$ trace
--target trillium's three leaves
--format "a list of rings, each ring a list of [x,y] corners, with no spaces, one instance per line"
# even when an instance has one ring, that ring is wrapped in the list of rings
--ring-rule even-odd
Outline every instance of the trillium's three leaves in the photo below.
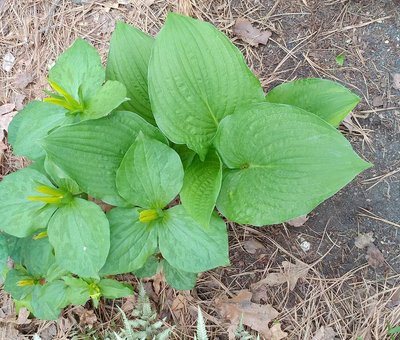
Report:
[[[307,79],[302,79],[282,84],[276,87],[269,92],[266,97],[267,101],[273,103],[293,105],[317,115],[335,127],[339,126],[340,122],[351,112],[360,101],[359,97],[340,84],[329,80],[316,78],[309,78]]]
[[[106,78],[112,80],[117,80],[126,86],[128,96],[130,100],[122,104],[120,108],[129,111],[137,113],[150,122],[154,124],[154,119],[151,109],[148,92],[148,79],[147,81],[148,66],[154,39],[141,31],[129,25],[119,21],[112,36],[106,70]]]
[[[105,80],[105,71],[101,62],[100,56],[96,49],[84,40],[82,39],[77,39],[70,48],[67,49],[57,60],[55,64],[51,69],[49,73],[49,79],[65,90],[69,94],[77,101],[80,102],[82,98],[89,98],[96,94],[96,93]]]
[[[210,150],[203,163],[197,155],[185,172],[183,187],[180,194],[181,201],[187,212],[197,221],[202,225],[207,226],[210,220],[211,215],[214,209],[217,198],[221,187],[222,175],[222,164],[218,156],[214,150]]]
[[[0,214],[1,218],[0,225],[0,229],[11,235],[19,237],[24,237],[30,235],[35,231],[46,227],[50,218],[56,209],[56,205],[51,205],[38,201],[29,201],[28,196],[37,196],[38,192],[36,190],[38,186],[42,184],[47,186],[52,187],[51,182],[42,174],[37,171],[30,168],[24,168],[5,177],[0,184]]]
[[[164,26],[156,38],[149,65],[149,93],[154,116],[159,127],[172,142],[179,144],[187,144],[189,148],[197,152],[203,160],[217,130],[219,122],[222,118],[234,112],[239,106],[253,102],[264,100],[263,92],[259,82],[246,65],[241,53],[229,40],[224,34],[220,32],[211,24],[176,14],[170,13],[167,18]]]
[[[56,261],[64,268],[69,271],[80,276],[87,277],[97,277],[99,271],[105,263],[110,247],[110,237],[108,220],[100,208],[96,204],[79,198],[75,198],[68,204],[61,206],[55,213],[49,222],[48,231],[49,239],[55,250]]]
[[[181,204],[165,211],[163,218],[154,222],[157,225],[159,238],[159,248],[162,255],[172,266],[180,270],[195,273],[206,271],[213,268],[229,264],[228,249],[228,242],[226,226],[222,219],[216,215],[212,215],[209,227],[204,227],[190,217]]]
[[[126,203],[117,191],[115,182],[116,172],[125,154],[137,137],[140,131],[150,137],[166,143],[166,139],[159,130],[134,113],[121,111],[99,119],[85,121],[75,124],[62,127],[53,132],[44,140],[43,145],[50,160],[63,169],[66,174],[75,180],[81,189],[91,195],[113,205],[125,205]]]
[[[67,287],[63,281],[59,280],[43,285],[36,285],[33,291],[32,296],[31,305],[32,309],[32,313],[38,318],[44,320],[57,320],[62,310],[69,302],[67,299]]]
[[[217,207],[222,214],[233,221],[259,226],[278,223],[306,214],[323,201],[334,194],[370,165],[357,156],[350,144],[337,130],[315,115],[291,106],[266,103],[252,105],[244,111],[226,118],[222,121],[215,143],[222,159],[229,169],[225,172],[220,195],[217,202]]]
[[[171,266],[168,262],[164,260],[163,263],[163,269],[167,283],[172,287],[179,290],[190,290],[195,286],[197,278],[197,273],[191,273],[179,270]]]
[[[102,296],[108,299],[115,299],[129,296],[133,294],[133,290],[131,286],[111,279],[103,279],[97,284],[100,289],[101,293]]]
[[[45,155],[44,151],[39,143],[41,139],[47,136],[48,132],[56,127],[72,122],[72,117],[67,117],[66,114],[67,110],[62,107],[39,101],[34,101],[30,103],[14,117],[9,127],[8,141],[13,146],[13,150],[16,155],[25,156],[33,160],[37,160]]]
[[[113,208],[107,215],[110,225],[110,249],[107,260],[101,271],[101,275],[108,275],[131,272],[142,267],[150,256],[154,253],[157,247],[157,230],[150,225],[139,222],[139,214],[137,209]]]
[[[161,209],[171,202],[181,189],[183,181],[183,167],[178,154],[172,149],[159,141],[147,138],[141,133],[126,153],[117,172],[116,182],[119,193],[123,197],[131,204],[145,208]]]
[[[127,100],[126,95],[127,94],[125,86],[121,83],[117,81],[107,81],[103,86],[99,88],[95,95],[94,95],[87,100],[84,105],[84,110],[80,116],[82,120],[99,118],[108,115],[111,111],[120,106],[120,104]]]

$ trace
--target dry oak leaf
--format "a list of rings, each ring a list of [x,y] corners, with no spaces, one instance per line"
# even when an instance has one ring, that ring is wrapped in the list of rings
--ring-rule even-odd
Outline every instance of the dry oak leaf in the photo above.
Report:
[[[368,260],[368,264],[372,267],[374,268],[378,268],[384,265],[385,261],[385,259],[383,255],[379,249],[373,244],[371,244],[368,246],[366,258]]]
[[[359,236],[356,237],[354,243],[357,248],[362,249],[363,249],[371,245],[375,240],[373,237],[373,232],[369,232],[364,234],[360,232]]]
[[[270,328],[271,338],[271,340],[280,340],[286,338],[288,335],[289,334],[281,330],[281,325],[278,321],[277,323],[272,324],[274,325]]]
[[[300,278],[305,278],[308,273],[309,269],[310,269],[308,265],[300,261],[296,261],[296,264],[287,261],[283,261],[282,264],[284,270],[280,272],[276,273],[271,273],[267,274],[265,278],[251,285],[251,289],[257,289],[263,285],[273,286],[282,284],[286,282],[288,283],[288,287],[291,292],[294,289],[297,283]]]
[[[231,323],[229,330],[231,330],[229,335],[230,339],[234,339],[234,333],[232,330],[236,329],[242,319],[243,324],[258,332],[267,339],[271,339],[271,331],[268,326],[269,323],[276,318],[280,314],[270,305],[262,305],[251,302],[252,294],[249,290],[243,290],[238,293],[238,295],[230,299],[226,298],[218,299],[215,301],[215,305],[222,317],[223,317]]]
[[[290,220],[286,222],[291,226],[296,227],[300,227],[304,225],[308,220],[310,218],[306,215],[304,215]]]
[[[334,340],[336,335],[336,332],[332,329],[334,328],[330,327],[321,326],[316,332],[314,336],[311,340]]]
[[[15,80],[14,84],[17,88],[22,89],[26,88],[30,83],[32,83],[34,78],[32,73],[27,72],[23,72],[23,73],[18,74]]]
[[[243,247],[246,251],[247,252],[251,254],[255,254],[257,251],[258,250],[264,250],[266,249],[264,245],[260,242],[257,240],[253,238],[250,239],[245,241],[244,240]]]
[[[81,306],[78,306],[75,310],[74,312],[78,315],[80,325],[84,326],[88,326],[90,329],[94,327],[92,326],[97,322],[97,318],[93,310],[88,310]]]
[[[268,41],[272,34],[272,31],[262,31],[252,25],[250,21],[244,18],[238,18],[235,22],[233,29],[233,33],[242,40],[246,42],[252,46],[258,46],[259,44],[266,45]]]

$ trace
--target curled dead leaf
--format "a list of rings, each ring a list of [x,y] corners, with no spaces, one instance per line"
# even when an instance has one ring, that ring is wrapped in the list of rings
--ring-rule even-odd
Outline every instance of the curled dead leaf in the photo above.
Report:
[[[396,90],[400,90],[400,73],[394,73],[393,76],[393,88],[398,89]]]
[[[239,292],[236,296],[230,299],[226,298],[218,299],[215,302],[215,306],[223,318],[230,322],[231,326],[228,328],[231,330],[230,334],[232,334],[232,330],[236,329],[242,319],[243,324],[260,333],[264,338],[271,339],[271,331],[268,324],[278,316],[279,312],[274,309],[271,305],[262,305],[251,302],[252,294],[249,290],[244,290]]]
[[[277,322],[278,323],[274,323],[270,330],[271,334],[271,340],[280,340],[286,338],[288,335],[289,334],[281,330],[281,323]]]
[[[334,328],[330,327],[321,326],[316,332],[314,336],[311,340],[335,340],[336,332],[332,329]]]
[[[385,259],[383,255],[379,249],[373,244],[371,244],[368,246],[366,258],[368,260],[368,264],[372,267],[374,268],[378,268],[384,265],[385,263]]]
[[[367,247],[372,244],[375,240],[373,237],[373,232],[370,232],[366,233],[360,233],[355,239],[354,243],[357,248],[362,249],[366,248]]]
[[[19,74],[18,74],[14,82],[14,84],[17,88],[22,89],[26,88],[29,84],[33,82],[33,74],[29,72],[23,72]]]
[[[253,238],[250,239],[245,241],[244,240],[243,247],[247,252],[251,254],[255,254],[257,251],[258,250],[264,250],[266,249],[264,245],[260,242],[257,240]]]
[[[298,217],[290,220],[286,222],[291,226],[296,227],[300,227],[302,226],[308,221],[309,217],[307,215],[303,215],[303,216]]]
[[[244,18],[238,18],[235,22],[233,29],[233,33],[242,40],[246,42],[252,46],[258,46],[259,44],[266,45],[268,41],[272,34],[272,32],[267,30],[266,31],[262,31],[257,28],[253,26],[249,20]]]
[[[88,310],[81,306],[78,306],[74,311],[77,315],[79,317],[79,321],[80,325],[87,326],[90,328],[93,328],[93,325],[97,322],[97,318],[93,310]]]

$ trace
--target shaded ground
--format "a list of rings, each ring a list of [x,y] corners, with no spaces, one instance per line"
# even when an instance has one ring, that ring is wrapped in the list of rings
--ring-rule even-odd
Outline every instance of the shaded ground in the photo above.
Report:
[[[297,78],[314,76],[338,80],[360,95],[362,101],[353,113],[352,123],[340,128],[363,157],[374,164],[373,168],[365,172],[340,192],[317,208],[303,227],[280,226],[259,228],[230,225],[231,266],[203,274],[193,292],[179,293],[165,287],[158,292],[154,281],[148,282],[147,288],[162,317],[167,317],[168,322],[177,325],[176,337],[181,340],[185,334],[193,334],[196,306],[202,306],[212,338],[225,339],[227,325],[216,311],[215,300],[225,295],[232,296],[240,289],[247,289],[270,272],[278,271],[283,261],[300,259],[313,267],[291,292],[285,285],[253,291],[253,302],[270,304],[280,312],[278,319],[290,339],[312,339],[321,326],[332,327],[337,335],[336,339],[386,339],[387,323],[400,324],[399,297],[394,294],[399,286],[400,256],[400,90],[393,89],[393,74],[400,73],[400,1],[297,0],[167,1],[135,0],[118,5],[116,1],[53,1],[25,0],[16,2],[9,1],[0,2],[0,59],[8,51],[16,56],[16,64],[9,74],[0,69],[0,105],[14,101],[18,94],[26,96],[25,101],[42,97],[41,89],[45,87],[48,68],[59,54],[78,36],[86,38],[106,55],[110,35],[116,19],[123,19],[153,34],[157,32],[168,10],[175,10],[212,22],[231,37],[242,50],[255,73],[260,77],[266,91],[279,83]],[[244,16],[261,29],[274,33],[266,46],[252,47],[236,38],[232,33],[234,19]],[[373,231],[376,245],[386,259],[375,267],[367,265],[367,250],[354,247],[355,236]],[[76,323],[73,311],[67,311],[58,323],[40,323],[40,329],[53,329],[46,338],[62,338],[70,335],[65,319],[71,321],[71,329],[85,331],[88,325]],[[95,327],[100,332],[109,326],[117,313],[113,305],[105,305],[95,313],[98,320]],[[256,239],[264,246],[251,255],[246,248],[246,241]],[[32,76],[32,83],[22,88],[18,87],[17,80],[25,71]],[[20,327],[21,333],[32,334],[38,330],[35,323]],[[335,57],[343,52],[345,58],[344,66],[336,65]],[[9,169],[11,157],[3,161],[3,173]],[[308,251],[303,251],[304,242],[311,243]],[[178,308],[176,298],[183,300]]]

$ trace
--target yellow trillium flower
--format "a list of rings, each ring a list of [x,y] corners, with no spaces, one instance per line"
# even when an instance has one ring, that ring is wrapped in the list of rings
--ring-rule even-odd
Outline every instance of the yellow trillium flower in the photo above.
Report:
[[[17,282],[17,286],[20,287],[30,286],[35,285],[35,280],[33,279],[23,279],[25,280],[21,280]]]
[[[144,223],[148,223],[160,217],[158,211],[154,209],[147,209],[149,210],[144,210],[139,213],[139,218],[140,222]]]

